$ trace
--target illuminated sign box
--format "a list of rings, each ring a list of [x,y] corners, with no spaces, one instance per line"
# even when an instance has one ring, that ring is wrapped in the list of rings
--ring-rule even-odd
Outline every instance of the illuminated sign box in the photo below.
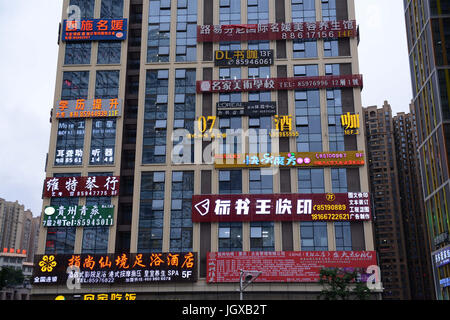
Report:
[[[120,177],[116,176],[92,176],[88,177],[56,177],[46,178],[44,184],[44,191],[43,195],[45,198],[62,197],[87,197],[110,196],[117,196],[119,192]]]
[[[114,117],[118,117],[122,116],[123,104],[123,100],[115,98],[116,99],[92,99],[88,100],[84,99],[70,100],[63,100],[59,101],[57,109],[56,117],[57,119],[74,118],[95,118]]]
[[[357,135],[359,134],[360,122],[360,115],[358,114],[351,114],[348,112],[347,114],[341,115],[341,124],[344,129],[344,134],[347,135]]]
[[[356,167],[365,165],[365,156],[363,151],[338,151],[334,152],[292,152],[249,154],[216,154],[214,161],[215,168],[221,169],[226,168],[258,168],[273,167],[290,168],[327,167]]]
[[[346,88],[363,87],[363,82],[362,75],[355,74],[357,75],[325,76],[304,77],[282,78],[271,78],[249,79],[219,80],[200,80],[196,82],[196,87],[197,93],[217,93],[238,92],[261,91],[286,90],[317,89]]]
[[[112,41],[125,40],[127,37],[127,19],[85,19],[81,20],[64,20],[62,32],[62,41],[66,42],[77,41]]]
[[[246,116],[252,117],[271,116],[276,115],[277,111],[277,107],[276,102],[253,101],[251,102],[218,102],[216,105],[216,115],[219,117],[223,117]]]
[[[68,280],[73,282],[78,281],[83,288],[83,285],[129,283],[179,282],[195,282],[197,279],[197,253],[188,252],[182,253],[177,253],[173,252],[171,253],[103,254],[43,255],[39,255],[35,256],[35,267],[33,271],[33,284],[40,284],[44,285],[53,284],[66,284]],[[72,270],[68,274],[67,270],[70,266]]]
[[[79,206],[75,205],[73,206],[49,206],[44,209],[43,222],[43,227],[62,227],[85,226],[109,226],[113,225],[114,211],[114,205],[86,206]]]
[[[235,66],[249,66],[253,67],[258,66],[268,66],[274,64],[274,50],[231,50],[227,51],[219,50],[215,52],[215,57],[214,61],[216,66],[226,66],[230,67]]]
[[[284,251],[266,252],[209,252],[207,255],[207,283],[238,283],[240,279],[240,270],[255,270],[262,273],[256,278],[255,282],[286,282],[290,283],[303,282],[307,283],[319,281],[319,273],[322,268],[360,269],[361,273],[365,273],[368,267],[372,265],[377,265],[376,251],[296,251],[294,252]]]
[[[237,195],[194,195],[192,198],[192,222],[240,222],[263,221],[366,221],[371,220],[370,194],[366,192],[348,192],[350,193],[308,194],[259,194],[255,195],[251,194]]]
[[[243,41],[262,40],[291,40],[300,39],[304,40],[309,39],[336,38],[349,38],[357,36],[357,25],[355,20],[342,20],[338,21],[299,22],[289,23],[248,24],[220,25],[197,25],[197,42],[204,42]]]

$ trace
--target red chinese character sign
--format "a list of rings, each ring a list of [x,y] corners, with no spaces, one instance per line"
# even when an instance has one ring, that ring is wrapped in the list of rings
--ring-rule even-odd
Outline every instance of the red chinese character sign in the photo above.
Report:
[[[251,194],[237,195],[194,195],[192,198],[192,222],[238,222],[261,221],[367,221],[372,219],[371,214],[370,195],[366,192],[348,192],[350,193],[308,194],[260,194],[255,195]]]
[[[203,80],[197,81],[196,85],[197,93],[218,93],[237,92],[260,91],[287,90],[314,89],[348,88],[358,87],[362,88],[363,84],[362,75],[356,74],[356,75],[326,76],[303,77],[283,78],[246,79],[224,80]]]
[[[89,177],[58,177],[46,178],[44,185],[44,191],[43,196],[47,198],[60,197],[78,197],[117,196],[119,193],[120,177],[116,176],[91,176]]]
[[[254,282],[318,282],[320,270],[326,268],[360,269],[363,274],[367,268],[372,265],[377,265],[376,251],[305,251],[291,252],[281,251],[279,252],[209,252],[207,256],[207,283],[230,282],[239,282],[240,270],[252,270],[261,272],[260,276]]]
[[[222,25],[201,25],[197,26],[197,42],[243,41],[260,40],[290,40],[301,39],[305,40],[310,39],[335,38],[352,38],[357,36],[357,25],[355,20],[344,20],[340,21],[301,22],[287,23],[250,24]]]
[[[125,40],[127,37],[127,19],[87,19],[83,20],[64,20],[62,32],[62,41],[68,42],[73,41],[112,41]]]

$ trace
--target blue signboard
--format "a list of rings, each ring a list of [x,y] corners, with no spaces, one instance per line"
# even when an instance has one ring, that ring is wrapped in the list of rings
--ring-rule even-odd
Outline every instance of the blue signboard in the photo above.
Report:
[[[127,36],[127,19],[86,19],[82,20],[63,20],[62,41],[68,42],[73,41],[116,41],[125,40]]]

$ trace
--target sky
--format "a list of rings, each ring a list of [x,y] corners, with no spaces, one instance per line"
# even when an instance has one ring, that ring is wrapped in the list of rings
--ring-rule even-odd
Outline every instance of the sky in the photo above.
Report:
[[[62,9],[62,0],[41,0],[37,1],[23,0],[0,0],[0,156],[0,197],[8,201],[17,201],[38,216],[42,208],[42,190],[45,177],[45,163],[50,137],[50,111],[54,100],[58,47],[57,42],[58,30]],[[364,79],[364,88],[362,92],[362,106],[382,105],[385,100],[390,102],[394,114],[401,111],[408,112],[412,95],[404,19],[403,0],[355,0],[357,22],[360,27],[359,59],[360,71]]]

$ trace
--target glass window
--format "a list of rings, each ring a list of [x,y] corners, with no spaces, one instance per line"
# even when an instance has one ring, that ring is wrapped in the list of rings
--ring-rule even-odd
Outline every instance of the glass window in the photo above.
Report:
[[[324,40],[324,56],[327,57],[335,57],[339,56],[339,43],[337,39],[333,39],[329,40]]]
[[[113,99],[118,97],[119,92],[119,77],[120,71],[97,71],[96,77],[95,98],[98,99]]]
[[[123,16],[123,7],[124,5],[123,0],[102,0],[101,5],[101,18],[109,19],[118,18],[122,18]]]
[[[89,82],[89,71],[72,71],[70,72],[63,72],[63,78],[62,87],[61,100],[70,100],[83,99],[87,99],[88,94]]]
[[[261,168],[263,169],[253,169],[249,170],[249,189],[250,193],[255,194],[269,194],[273,193],[273,173],[271,169],[267,169]]]
[[[67,65],[78,64],[90,64],[91,56],[91,42],[72,42],[74,43],[67,42],[65,48],[65,59],[64,63]]]
[[[293,57],[296,58],[312,58],[317,57],[317,41],[315,40],[293,40]]]
[[[269,23],[269,0],[248,0],[247,5],[247,18],[248,24],[258,24]]]
[[[324,169],[298,169],[298,193],[325,193],[324,180]]]
[[[295,22],[316,22],[315,0],[292,0],[292,21]]]
[[[219,252],[230,251],[242,251],[242,223],[234,222],[236,223],[219,223],[218,238],[218,246]]]
[[[301,251],[328,251],[327,222],[301,222],[300,226],[301,244]]]
[[[114,164],[115,150],[116,126],[116,119],[103,119],[98,118],[94,119],[93,118],[92,131],[91,149],[90,156],[90,165],[109,165]]]
[[[147,62],[169,62],[170,44],[170,23],[171,9],[170,11],[171,4],[170,0],[161,1],[159,0],[150,0],[149,12],[148,39],[147,58]]]
[[[336,5],[336,0],[325,0],[327,1],[322,1],[322,20],[325,21],[332,21],[337,20]]]
[[[67,119],[59,119],[58,125],[55,160],[54,164],[55,166],[72,165],[81,165],[83,160],[83,153],[85,130],[85,120]]]
[[[239,0],[221,0],[220,2],[219,15],[219,20],[221,25],[240,24],[241,22],[241,1]]]
[[[95,0],[70,0],[70,5],[75,5],[79,7],[81,12],[81,19],[93,18],[94,16],[94,12]],[[71,18],[71,16],[69,13],[69,18]]]
[[[121,55],[121,42],[111,41],[100,41],[98,44],[98,49],[97,64],[118,64],[120,63]]]
[[[177,16],[177,32],[176,61],[197,61],[196,53],[197,54],[196,46],[197,40],[197,0],[185,0],[184,2],[178,3]]]
[[[250,251],[275,251],[274,238],[274,222],[250,222]]]
[[[219,194],[242,194],[242,170],[219,170]]]
[[[350,222],[335,222],[334,224],[335,228],[336,246],[336,250],[339,251],[351,251],[352,249],[351,228]]]

